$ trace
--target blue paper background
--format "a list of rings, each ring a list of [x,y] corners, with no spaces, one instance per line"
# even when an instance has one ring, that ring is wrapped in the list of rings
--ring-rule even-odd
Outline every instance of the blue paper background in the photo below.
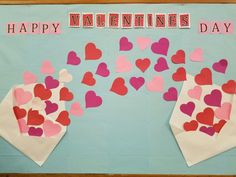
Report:
[[[128,79],[132,76],[144,76],[146,81],[151,79],[153,75],[163,75],[165,82],[165,90],[172,85],[180,89],[181,83],[172,82],[171,75],[180,65],[173,65],[170,60],[171,55],[179,49],[184,49],[187,55],[197,47],[203,48],[205,61],[201,63],[190,62],[188,58],[185,66],[189,74],[197,74],[202,67],[210,67],[216,61],[223,58],[227,58],[229,62],[228,70],[225,75],[213,72],[214,83],[221,84],[229,79],[235,79],[236,54],[235,49],[236,35],[199,35],[197,26],[200,19],[211,20],[232,20],[236,23],[236,5],[155,5],[151,4],[129,5],[77,5],[29,6],[0,6],[0,98],[2,99],[13,85],[22,83],[21,76],[25,70],[33,71],[36,75],[40,75],[39,69],[43,60],[50,59],[58,72],[63,68],[67,69],[74,75],[74,80],[67,85],[74,93],[76,101],[80,101],[84,107],[84,94],[89,87],[80,84],[84,72],[88,70],[95,72],[97,65],[102,61],[106,61],[113,72],[109,78],[96,77],[97,85],[93,88],[104,100],[103,105],[98,109],[84,110],[84,116],[79,118],[71,117],[72,121],[67,133],[58,146],[41,168],[1,138],[0,141],[0,172],[59,173],[136,173],[205,174],[236,174],[236,148],[188,168],[169,127],[168,122],[175,103],[162,101],[162,93],[149,93],[144,86],[137,93],[128,83]],[[178,13],[187,12],[191,13],[191,29],[92,29],[68,28],[68,12],[110,12],[112,11],[119,12],[170,13],[174,12]],[[24,35],[6,36],[6,22],[23,22],[43,22],[60,21],[62,25],[62,35]],[[170,41],[169,53],[167,60],[171,69],[160,74],[153,71],[153,67],[159,55],[153,54],[150,49],[143,51],[139,50],[135,42],[136,38],[142,36],[146,36],[156,41],[163,37],[167,37]],[[131,73],[115,73],[115,61],[118,55],[126,55],[134,63],[137,58],[149,57],[152,61],[152,67],[144,74],[134,67]],[[126,80],[129,90],[128,95],[122,98],[108,91],[114,78],[122,75]],[[94,42],[103,52],[103,58],[98,61],[84,61],[84,47],[87,42]],[[134,44],[134,50],[127,52],[119,52],[118,47],[119,38],[126,35]],[[82,59],[81,65],[77,66],[66,65],[67,52],[74,49]],[[44,77],[40,76],[41,82]],[[66,106],[69,108],[70,103]]]

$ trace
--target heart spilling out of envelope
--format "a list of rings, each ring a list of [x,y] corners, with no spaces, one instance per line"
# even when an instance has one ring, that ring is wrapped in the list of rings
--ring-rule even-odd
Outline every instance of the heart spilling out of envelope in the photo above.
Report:
[[[0,134],[3,138],[14,146],[34,161],[41,166],[45,162],[49,155],[60,141],[66,132],[66,127],[60,121],[65,113],[65,101],[60,100],[59,95],[61,88],[63,88],[63,84],[59,84],[58,88],[50,89],[46,89],[45,84],[36,83],[35,84],[23,85],[19,85],[11,88],[6,96],[3,100],[0,105]]]

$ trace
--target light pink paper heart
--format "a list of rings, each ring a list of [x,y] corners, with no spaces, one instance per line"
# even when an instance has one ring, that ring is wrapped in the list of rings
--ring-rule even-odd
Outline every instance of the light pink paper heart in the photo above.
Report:
[[[228,120],[230,119],[230,115],[232,106],[231,103],[226,103],[228,102],[224,103],[223,103],[221,107],[217,108],[215,111],[215,116],[219,119]]]
[[[28,71],[25,71],[23,74],[23,80],[25,85],[29,84],[36,83],[37,79],[37,77],[32,73]]]
[[[148,90],[152,92],[159,92],[163,91],[164,80],[163,80],[162,76],[154,76],[152,80],[147,83],[147,86],[146,84],[147,90]]]
[[[33,97],[32,104],[32,109],[35,110],[39,110],[40,111],[45,109],[46,107],[45,101],[44,103],[39,97],[35,97],[34,99]]]
[[[46,120],[43,125],[44,134],[47,138],[48,137],[54,136],[60,133],[61,129],[62,129],[60,125],[56,123],[54,123],[50,120]]]
[[[151,43],[152,42],[150,38],[146,37],[138,37],[136,40],[138,46],[141,50],[145,50]]]
[[[27,124],[25,119],[20,119],[18,120],[18,124],[20,132],[21,133],[27,133],[29,129],[28,125]]]
[[[67,83],[72,81],[73,77],[68,71],[67,69],[62,69],[61,71],[60,69],[59,76],[59,81],[62,82],[66,82]]]
[[[26,104],[27,103],[32,99],[32,95],[31,92],[27,91],[23,91],[25,90],[21,88],[16,88],[14,91],[14,95],[17,103],[20,105]]]
[[[132,63],[131,62],[127,60],[125,56],[119,56],[116,61],[116,72],[127,72],[131,71],[132,67]]]
[[[190,60],[196,62],[202,62],[204,60],[203,57],[203,49],[201,48],[197,48],[192,52],[190,54]]]
[[[49,60],[45,60],[45,62],[44,60],[41,67],[41,71],[40,69],[41,73],[46,74],[52,74],[56,71],[55,70],[52,65],[50,61]]]
[[[75,116],[79,117],[83,115],[83,111],[81,107],[79,102],[75,102],[71,105],[70,112],[71,114]]]
[[[202,88],[199,86],[195,86],[194,88],[189,90],[188,93],[189,97],[199,100],[200,100],[200,99],[202,92]]]

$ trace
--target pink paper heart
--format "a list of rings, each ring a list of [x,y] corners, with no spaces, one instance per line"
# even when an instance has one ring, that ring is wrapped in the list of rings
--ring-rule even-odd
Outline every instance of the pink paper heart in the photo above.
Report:
[[[47,115],[51,113],[56,112],[58,109],[58,105],[55,103],[50,102],[52,101],[47,100],[46,102],[45,100],[46,106],[45,111]]]
[[[120,44],[119,42],[120,47],[120,51],[128,51],[132,49],[133,48],[133,44],[129,41],[127,37],[124,37],[120,38]]]
[[[191,117],[193,112],[195,108],[195,104],[193,102],[189,102],[185,104],[182,104],[180,107],[181,112],[182,112],[187,115]]]
[[[132,63],[130,61],[126,60],[126,57],[124,56],[119,56],[116,61],[116,72],[127,72],[131,71],[132,67]]]
[[[166,91],[163,95],[163,99],[167,101],[176,101],[178,97],[178,93],[176,88],[174,87],[170,87],[167,92]]]
[[[61,127],[59,124],[55,123],[54,123],[50,120],[46,120],[43,125],[44,135],[47,137],[51,137],[56,135],[60,133],[62,128]]]
[[[56,71],[55,70],[52,65],[50,61],[49,60],[45,60],[45,62],[44,60],[41,67],[41,71],[40,69],[41,73],[46,74],[52,74]]]
[[[148,90],[152,92],[159,92],[163,91],[164,80],[163,80],[162,76],[154,76],[152,80],[147,83],[147,86],[146,84],[147,90]]]
[[[30,84],[36,83],[37,79],[35,75],[32,73],[28,71],[25,71],[23,74],[23,80],[25,85]]]
[[[147,37],[138,37],[136,40],[137,43],[139,48],[142,50],[144,50],[150,45],[151,41],[151,39]]]
[[[70,112],[71,114],[75,116],[79,117],[83,115],[83,109],[81,107],[79,102],[75,102],[71,105]]]
[[[21,88],[16,88],[14,91],[14,95],[16,102],[20,105],[26,104],[27,103],[32,99],[32,95],[31,92],[27,91],[23,91],[25,90]]]
[[[196,62],[202,62],[204,60],[203,57],[203,49],[201,48],[197,48],[192,52],[190,54],[190,60]]]
[[[200,131],[209,135],[212,136],[215,134],[215,131],[213,127],[209,127],[204,126],[200,127],[199,131]]]
[[[18,123],[19,129],[21,133],[27,133],[29,129],[29,128],[25,119],[18,119]]]
[[[68,53],[67,60],[67,64],[72,65],[79,65],[81,62],[80,56],[79,58],[76,53],[77,52],[71,51]]]
[[[55,79],[51,76],[47,76],[45,79],[45,84],[47,89],[53,89],[58,87],[59,85],[59,81]]]
[[[189,90],[188,93],[189,97],[199,100],[200,100],[200,99],[202,92],[202,88],[199,86],[195,86],[194,88]]]
[[[132,87],[136,89],[134,90],[139,90],[143,85],[145,83],[145,79],[142,77],[131,77],[131,79],[129,81]]]
[[[30,127],[28,131],[28,135],[31,136],[38,136],[39,137],[43,135],[43,129],[39,127],[38,128],[32,127]]]
[[[152,52],[156,54],[159,54],[167,56],[168,51],[169,47],[169,40],[166,38],[161,38],[158,42],[154,42],[151,47]]]
[[[230,115],[232,106],[231,103],[226,103],[228,102],[224,103],[223,103],[221,107],[217,108],[215,111],[215,116],[219,119],[228,120],[230,119]]]
[[[228,65],[228,61],[225,59],[221,59],[221,60],[213,64],[212,67],[216,72],[225,73],[226,70]]]
[[[102,99],[99,95],[98,97],[95,92],[91,90],[87,92],[85,96],[86,108],[90,108],[99,107],[102,103]]]
[[[204,98],[205,103],[210,106],[216,106],[220,107],[221,105],[222,94],[220,90],[215,89],[213,90],[212,90],[210,94],[207,94]]]
[[[110,72],[107,67],[107,64],[103,62],[99,64],[97,70],[96,69],[96,74],[101,76],[104,77],[108,77],[110,73]]]
[[[159,58],[158,58],[157,62],[154,67],[154,70],[158,72],[161,72],[165,70],[169,69],[166,59],[162,57],[161,57]]]

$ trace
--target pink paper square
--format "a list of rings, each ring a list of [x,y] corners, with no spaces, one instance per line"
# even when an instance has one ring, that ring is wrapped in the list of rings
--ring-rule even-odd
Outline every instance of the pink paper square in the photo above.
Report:
[[[50,33],[53,34],[60,34],[61,32],[61,23],[59,22],[52,22],[50,26]]]
[[[156,20],[155,27],[160,28],[165,28],[166,26],[166,15],[164,14],[156,14]]]
[[[147,26],[148,28],[152,28],[153,26],[153,14],[147,14],[146,17],[147,22]]]
[[[144,14],[140,13],[136,14],[134,14],[134,27],[137,28],[144,28]]]
[[[28,30],[28,25],[30,25],[26,22],[19,22],[21,23],[17,23],[17,25],[18,31],[17,29],[18,34],[28,34],[29,33]]]
[[[80,27],[80,14],[78,13],[70,13],[69,16],[69,27]]]
[[[35,22],[33,23],[29,23],[29,33],[32,34],[39,34],[40,32],[40,23],[39,22]]]
[[[12,22],[13,23],[7,23],[6,26],[6,32],[8,35],[12,35],[17,34],[17,24]]]
[[[91,13],[85,13],[84,15],[83,13],[82,20],[83,27],[88,28],[94,27],[94,15]]]
[[[109,25],[107,25],[111,28],[118,28],[119,26],[119,13],[109,13],[109,18],[108,22],[109,20]]]
[[[106,20],[105,22],[106,18],[106,15],[104,14],[96,14],[96,27],[101,28],[105,27],[106,25]]]
[[[202,34],[209,34],[211,30],[211,23],[207,21],[203,20],[201,20],[198,25],[198,32]]]
[[[50,27],[51,23],[47,22],[48,23],[40,23],[40,33],[43,34],[49,34],[50,32]]]
[[[124,13],[122,14],[121,14],[122,28],[131,28],[132,26],[132,14],[128,13]]]

